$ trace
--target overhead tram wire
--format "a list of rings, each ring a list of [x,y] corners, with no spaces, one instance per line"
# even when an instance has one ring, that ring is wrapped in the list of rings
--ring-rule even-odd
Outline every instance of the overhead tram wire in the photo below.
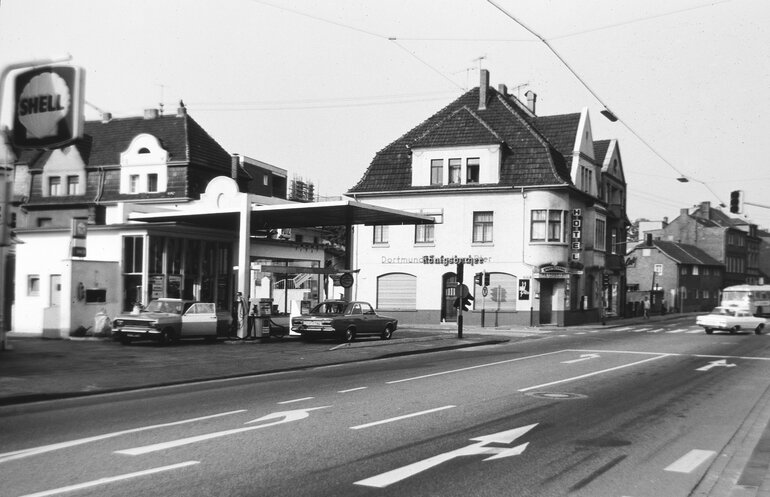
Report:
[[[525,24],[501,6],[494,0],[485,0],[509,18],[543,43],[572,74],[597,101],[604,107],[603,115],[612,121],[618,121],[654,154],[679,175],[679,180],[683,182],[690,181],[697,182],[704,185],[709,191],[720,203],[724,203],[721,199],[706,183],[693,178],[685,174],[664,157],[646,140],[638,133],[625,121],[618,116],[609,107],[599,96],[546,39]]]

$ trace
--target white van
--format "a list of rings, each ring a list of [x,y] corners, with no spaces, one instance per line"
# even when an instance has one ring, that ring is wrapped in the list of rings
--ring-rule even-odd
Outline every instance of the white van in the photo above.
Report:
[[[770,285],[738,285],[725,288],[722,292],[720,307],[735,308],[747,311],[754,315],[770,315]]]

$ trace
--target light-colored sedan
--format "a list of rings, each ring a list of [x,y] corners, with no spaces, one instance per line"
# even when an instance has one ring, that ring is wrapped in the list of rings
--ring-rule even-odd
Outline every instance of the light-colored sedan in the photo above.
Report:
[[[707,334],[711,334],[715,330],[725,330],[731,333],[735,333],[742,330],[748,330],[752,331],[756,334],[761,334],[766,322],[765,318],[754,316],[748,311],[726,307],[717,307],[709,314],[696,317],[696,324],[703,327]]]

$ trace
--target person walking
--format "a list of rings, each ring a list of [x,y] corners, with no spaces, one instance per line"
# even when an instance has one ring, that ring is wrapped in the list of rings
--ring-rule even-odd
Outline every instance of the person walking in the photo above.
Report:
[[[649,319],[649,315],[651,306],[651,303],[648,297],[644,296],[643,307],[643,318],[645,319]]]

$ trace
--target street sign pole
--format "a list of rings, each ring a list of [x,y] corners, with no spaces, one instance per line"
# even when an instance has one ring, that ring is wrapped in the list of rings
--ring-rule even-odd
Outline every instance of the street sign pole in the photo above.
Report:
[[[8,309],[6,304],[7,294],[7,265],[8,237],[0,242],[0,350],[11,350],[7,335],[6,322]],[[11,64],[3,68],[0,74],[0,120],[3,114],[2,104],[5,98],[5,83],[11,71],[24,68],[31,68],[44,65],[70,61],[72,57],[68,56],[60,59],[49,59],[33,60]],[[8,183],[13,176],[7,170],[8,165],[3,163],[3,182],[2,187],[5,193],[0,203],[1,214],[0,222],[8,223],[9,218],[8,208],[10,204],[8,196],[12,190]],[[16,156],[9,141],[10,135],[3,126],[2,131],[4,135],[2,144],[10,153],[6,152],[3,157]],[[9,167],[14,168],[15,159]]]

